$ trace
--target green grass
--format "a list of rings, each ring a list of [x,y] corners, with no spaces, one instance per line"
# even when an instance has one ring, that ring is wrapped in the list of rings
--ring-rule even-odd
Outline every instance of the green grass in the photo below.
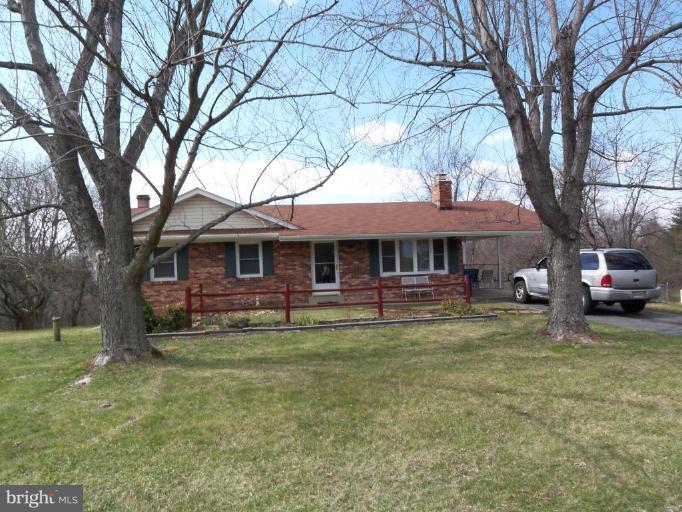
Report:
[[[646,307],[646,309],[654,311],[664,312],[671,313],[682,314],[682,302],[649,302]]]
[[[682,450],[682,344],[678,338],[595,325],[604,342],[592,345],[551,344],[537,334],[545,318],[538,315],[508,315],[492,322],[377,329],[271,334],[163,342],[166,358],[163,362],[127,366],[115,365],[95,372],[92,384],[83,388],[72,385],[97,347],[96,329],[65,330],[63,344],[51,343],[49,331],[0,334],[0,481],[7,483],[80,483],[85,485],[86,510],[110,511],[337,510],[578,511],[679,511],[681,506]]]

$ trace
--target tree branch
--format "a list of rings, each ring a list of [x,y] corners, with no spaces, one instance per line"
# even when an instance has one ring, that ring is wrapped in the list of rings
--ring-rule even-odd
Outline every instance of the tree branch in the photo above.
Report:
[[[582,184],[586,186],[593,186],[613,188],[634,189],[659,190],[664,191],[682,191],[682,186],[665,186],[648,184],[638,183],[627,183],[627,184],[598,181],[586,181]]]
[[[57,204],[43,204],[41,205],[35,206],[19,212],[13,212],[9,214],[5,215],[0,215],[0,221],[16,218],[23,217],[31,214],[43,209],[62,209],[61,205]]]

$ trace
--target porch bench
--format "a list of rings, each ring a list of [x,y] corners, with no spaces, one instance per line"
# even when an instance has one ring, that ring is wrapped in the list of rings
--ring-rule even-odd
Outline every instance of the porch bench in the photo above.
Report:
[[[430,286],[429,275],[421,275],[419,276],[406,276],[401,278],[401,285],[423,285],[423,287],[416,287],[404,288],[402,289],[404,300],[407,302],[409,294],[417,295],[420,300],[422,293],[427,294],[431,294],[433,299],[435,296],[434,288]]]

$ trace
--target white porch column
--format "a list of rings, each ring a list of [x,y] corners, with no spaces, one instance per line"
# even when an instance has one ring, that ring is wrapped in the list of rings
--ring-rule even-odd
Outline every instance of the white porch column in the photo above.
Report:
[[[466,244],[464,239],[461,240],[462,253],[463,267],[466,268],[467,262],[468,264],[467,259]]]
[[[500,237],[499,236],[496,240],[497,252],[498,277],[498,288],[501,289],[503,288],[502,279],[501,256],[500,239]]]

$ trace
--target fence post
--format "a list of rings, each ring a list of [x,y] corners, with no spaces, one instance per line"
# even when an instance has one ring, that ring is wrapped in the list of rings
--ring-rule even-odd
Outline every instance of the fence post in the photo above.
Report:
[[[464,276],[464,287],[465,301],[467,304],[471,304],[471,292],[470,277],[467,273]]]
[[[186,328],[191,329],[192,325],[192,307],[191,288],[186,286],[185,291],[185,300],[186,324]]]
[[[291,324],[291,314],[290,291],[290,287],[289,283],[286,283],[284,289],[284,300],[285,320],[285,324]]]
[[[61,318],[59,317],[52,317],[53,337],[53,341],[56,342],[60,342],[61,340]]]
[[[382,319],[384,315],[383,292],[381,278],[376,278],[376,283],[377,308],[378,317]]]

